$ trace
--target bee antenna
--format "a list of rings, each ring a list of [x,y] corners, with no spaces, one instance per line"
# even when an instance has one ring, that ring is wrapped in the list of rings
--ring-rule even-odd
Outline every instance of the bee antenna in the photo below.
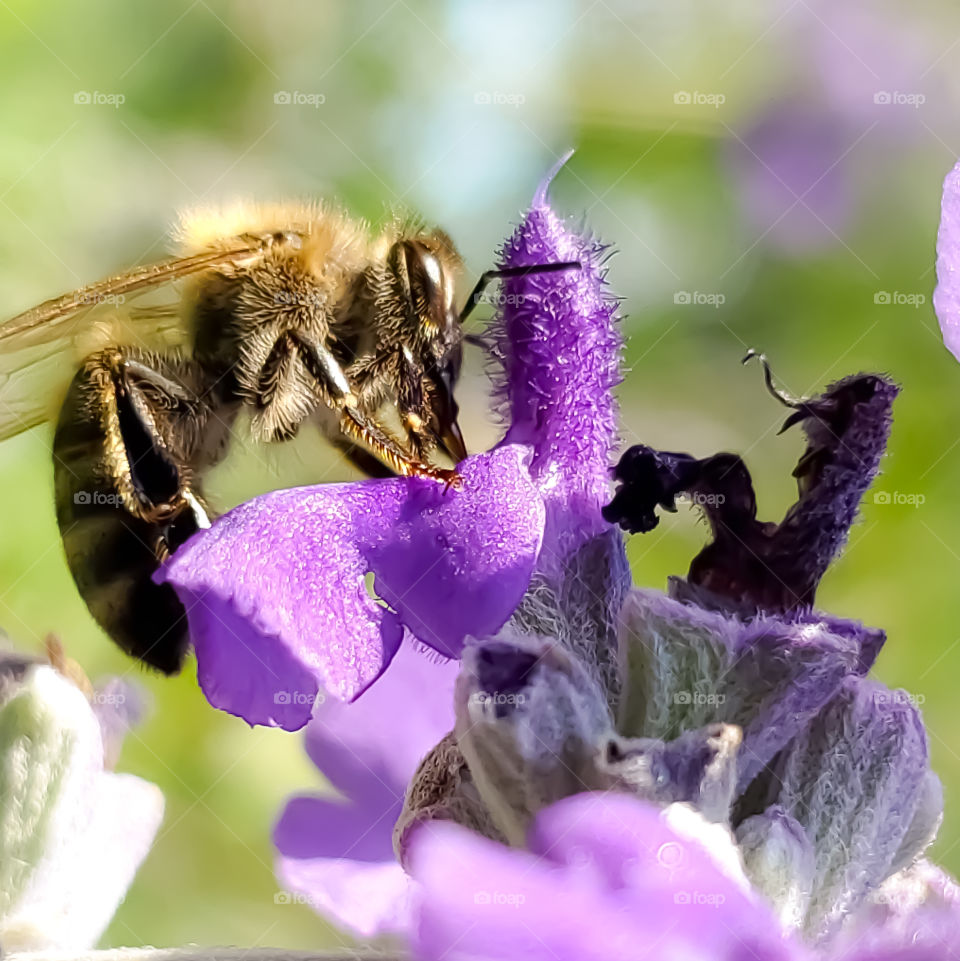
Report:
[[[582,265],[579,261],[559,262],[500,268],[488,270],[483,273],[468,297],[458,319],[462,324],[480,301],[483,293],[487,286],[495,280],[500,279],[581,269]]]
[[[773,375],[769,363],[765,354],[750,348],[740,363],[745,364],[756,357],[763,367],[765,384],[769,393],[783,405],[792,408],[797,408],[801,406],[801,402],[777,388],[773,381]]]

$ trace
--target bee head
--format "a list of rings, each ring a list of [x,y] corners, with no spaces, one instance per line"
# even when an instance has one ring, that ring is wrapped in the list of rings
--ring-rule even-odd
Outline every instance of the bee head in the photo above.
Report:
[[[454,389],[460,373],[463,335],[458,313],[454,305],[456,272],[460,262],[449,238],[439,231],[397,241],[389,252],[388,263],[402,290],[404,313],[402,321],[398,401],[398,409],[412,445],[421,454],[440,447],[457,463],[467,454],[457,421],[458,406],[454,398]]]

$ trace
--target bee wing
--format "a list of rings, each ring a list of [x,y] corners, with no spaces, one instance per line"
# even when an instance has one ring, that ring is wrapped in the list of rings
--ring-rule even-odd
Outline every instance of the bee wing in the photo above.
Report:
[[[51,419],[76,371],[77,364],[85,356],[110,343],[140,345],[162,350],[184,345],[186,337],[177,310],[167,305],[133,309],[123,306],[124,297],[169,284],[206,269],[238,263],[257,255],[263,245],[258,239],[239,239],[230,247],[141,266],[42,303],[0,325],[0,441]]]

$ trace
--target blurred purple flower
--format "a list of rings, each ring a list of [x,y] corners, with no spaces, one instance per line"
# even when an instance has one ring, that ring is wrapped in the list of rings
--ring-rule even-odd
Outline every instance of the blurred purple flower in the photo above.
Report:
[[[384,677],[350,704],[329,697],[319,707],[305,734],[308,756],[343,797],[341,801],[319,796],[297,796],[287,803],[273,834],[279,854],[278,875],[287,888],[303,895],[316,910],[364,938],[408,928],[410,880],[394,856],[392,833],[403,806],[404,795],[421,759],[453,726],[453,687],[459,665],[454,661],[445,661],[406,638]]]
[[[960,361],[960,161],[946,175],[943,186],[941,217],[937,241],[937,262],[936,266],[938,282],[932,299],[946,346],[956,358]]]
[[[537,567],[549,568],[574,544],[585,542],[603,527],[598,512],[608,490],[607,464],[616,426],[611,389],[618,380],[619,347],[615,303],[605,294],[600,246],[566,228],[546,203],[547,180],[537,193],[531,210],[503,250],[504,265],[516,266],[578,260],[582,269],[512,278],[507,285],[506,312],[494,339],[504,366],[499,392],[508,429],[503,442],[490,452],[469,457],[459,467],[463,490],[444,490],[431,480],[400,478],[272,492],[239,506],[185,544],[156,577],[174,586],[187,611],[202,690],[213,705],[255,722],[295,730],[307,723],[320,690],[349,701],[380,676],[396,652],[404,630],[447,657],[458,657],[466,637],[491,635],[512,615]]]
[[[955,107],[937,68],[940,59],[930,36],[891,7],[865,5],[861,0],[815,0],[771,6],[770,33],[787,87],[765,97],[727,148],[730,174],[744,218],[764,242],[790,255],[804,255],[842,242],[859,211],[863,194],[865,156],[869,157],[872,178],[902,169],[905,151],[935,134],[939,121],[952,125]]]
[[[415,940],[415,955],[423,961],[638,961],[642,959],[695,958],[699,961],[770,961],[803,956],[786,942],[776,917],[750,890],[729,834],[680,805],[665,809],[617,794],[581,794],[554,804],[538,813],[528,836],[528,852],[512,850],[449,823],[432,823],[417,828],[411,841],[410,870],[423,889]]]
[[[778,101],[774,107],[763,112],[740,137],[729,144],[730,171],[746,219],[767,241],[792,254],[802,254],[836,242],[845,232],[854,209],[857,176],[842,160],[844,152],[853,145],[856,135],[842,118],[832,114],[826,106],[798,98]]]
[[[907,882],[884,892],[886,900],[865,912],[845,936],[815,951],[791,934],[747,882],[734,841],[725,827],[707,822],[684,804],[662,808],[624,795],[585,793],[558,802],[537,814],[523,851],[507,848],[450,823],[431,823],[415,829],[410,844],[410,871],[422,887],[413,940],[413,955],[420,961],[637,961],[644,959],[686,958],[711,961],[939,961],[955,957],[960,929],[956,885],[921,861]]]

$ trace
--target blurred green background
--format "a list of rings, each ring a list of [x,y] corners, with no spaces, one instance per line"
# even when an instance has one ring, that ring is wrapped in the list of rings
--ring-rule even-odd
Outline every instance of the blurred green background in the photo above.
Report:
[[[890,635],[876,673],[922,698],[935,766],[946,786],[947,816],[934,854],[960,872],[960,724],[956,710],[960,672],[960,370],[942,346],[931,306],[941,180],[960,154],[960,10],[948,2],[884,3],[667,0],[292,2],[279,4],[176,0],[161,5],[95,0],[80,6],[8,0],[0,4],[0,221],[0,290],[7,315],[115,270],[162,255],[176,209],[217,199],[338,196],[359,214],[376,218],[392,205],[405,204],[449,229],[465,256],[469,280],[487,267],[545,171],[568,146],[578,151],[554,184],[554,202],[617,248],[608,276],[625,312],[627,376],[622,390],[623,440],[705,455],[721,449],[743,452],[754,474],[763,517],[777,520],[793,497],[790,473],[802,446],[796,433],[775,437],[784,412],[762,389],[760,371],[737,363],[748,346],[766,350],[782,385],[796,394],[816,392],[832,379],[864,368],[888,371],[904,386],[886,464],[845,553],[822,585],[820,606],[886,628]],[[27,648],[55,631],[93,678],[110,673],[138,676],[155,701],[152,716],[128,741],[120,765],[161,785],[169,805],[161,835],[105,938],[105,945],[207,943],[314,947],[337,938],[306,906],[276,903],[269,830],[286,794],[321,787],[296,735],[257,729],[210,709],[196,689],[192,666],[174,682],[147,677],[112,648],[78,601],[61,555],[51,499],[50,428],[38,428],[0,446],[0,626]],[[284,450],[252,451],[242,445],[207,485],[221,509],[264,489],[355,475],[306,434]],[[685,569],[706,536],[694,513],[684,511],[629,547],[638,583],[658,586]],[[469,446],[479,450],[497,437],[485,411],[482,359],[471,353],[461,397]]]

